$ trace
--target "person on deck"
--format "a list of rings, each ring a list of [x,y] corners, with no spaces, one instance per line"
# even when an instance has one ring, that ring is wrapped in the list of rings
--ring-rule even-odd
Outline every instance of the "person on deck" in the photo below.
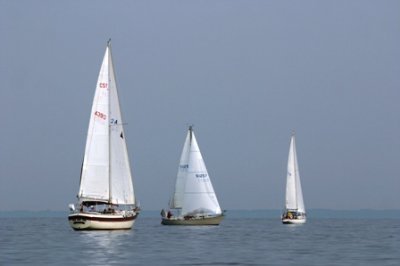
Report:
[[[167,217],[168,219],[172,217],[173,215],[171,211],[169,210],[167,214]]]

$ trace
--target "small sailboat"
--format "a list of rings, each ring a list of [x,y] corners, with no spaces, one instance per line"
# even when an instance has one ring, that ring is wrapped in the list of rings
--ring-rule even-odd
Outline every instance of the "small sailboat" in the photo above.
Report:
[[[74,230],[130,229],[139,213],[139,209],[136,204],[128,155],[117,89],[111,50],[111,43],[109,39],[99,74],[91,112],[86,143],[85,153],[81,171],[80,184],[77,204],[69,204],[70,212],[68,219],[70,224]]]
[[[163,225],[219,225],[224,216],[216,196],[197,142],[193,131],[193,127],[190,125],[184,145],[180,160],[174,193],[170,202],[168,211],[161,210],[162,222]]]
[[[284,224],[301,224],[306,222],[306,214],[304,204],[299,172],[297,157],[295,141],[295,137],[294,132],[291,137],[289,152],[287,169],[286,192],[286,196],[285,209],[281,218]]]

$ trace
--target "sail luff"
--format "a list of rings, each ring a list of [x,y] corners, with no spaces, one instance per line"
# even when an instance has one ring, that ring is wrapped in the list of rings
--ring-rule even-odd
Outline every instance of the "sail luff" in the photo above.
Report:
[[[111,127],[109,123],[108,128],[108,141],[109,149],[108,147],[109,159],[109,175],[108,173],[109,179],[109,203],[113,202],[112,201],[112,182],[111,178],[112,174],[111,159],[112,154],[111,153]],[[111,46],[110,39],[107,43],[107,47],[106,49],[108,52],[108,59],[107,57],[108,63],[108,84],[109,84],[108,88],[109,92],[108,103],[109,108],[108,109],[108,119],[110,119],[111,118],[110,113],[110,103],[111,93],[110,88],[111,82],[110,73],[112,70],[110,62],[111,63],[112,62],[111,57],[111,49],[110,44]]]

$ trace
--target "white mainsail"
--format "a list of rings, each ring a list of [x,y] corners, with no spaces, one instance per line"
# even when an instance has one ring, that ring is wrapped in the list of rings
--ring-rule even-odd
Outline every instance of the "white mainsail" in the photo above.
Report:
[[[184,145],[181,155],[180,162],[178,167],[178,171],[176,180],[174,193],[172,199],[170,203],[170,208],[175,209],[181,209],[183,205],[183,201],[185,185],[185,182],[188,171],[189,165],[189,160],[188,162],[189,157],[190,139],[190,132],[188,132]]]
[[[294,133],[291,138],[289,152],[287,170],[286,196],[286,202],[285,207],[289,210],[296,210],[303,213],[305,212],[305,210],[300,179],[295,142],[295,138]]]
[[[186,139],[181,158],[175,189],[174,199],[173,201],[175,206],[182,208],[181,215],[205,214],[218,215],[222,213],[221,209],[219,204],[210,179],[196,139],[191,126]]]
[[[114,204],[135,204],[135,200],[132,182],[131,172],[123,127],[123,123],[120,109],[116,82],[111,52],[111,45],[109,40],[105,53],[99,75],[92,107],[88,131],[79,192],[78,196],[80,201],[102,201]]]

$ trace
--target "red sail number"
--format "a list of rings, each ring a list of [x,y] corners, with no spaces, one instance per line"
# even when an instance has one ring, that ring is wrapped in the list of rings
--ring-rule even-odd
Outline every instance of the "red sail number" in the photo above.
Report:
[[[99,83],[99,87],[102,88],[107,88],[108,87],[108,83]]]
[[[104,120],[106,120],[106,115],[98,111],[97,111],[93,114],[96,116]]]

